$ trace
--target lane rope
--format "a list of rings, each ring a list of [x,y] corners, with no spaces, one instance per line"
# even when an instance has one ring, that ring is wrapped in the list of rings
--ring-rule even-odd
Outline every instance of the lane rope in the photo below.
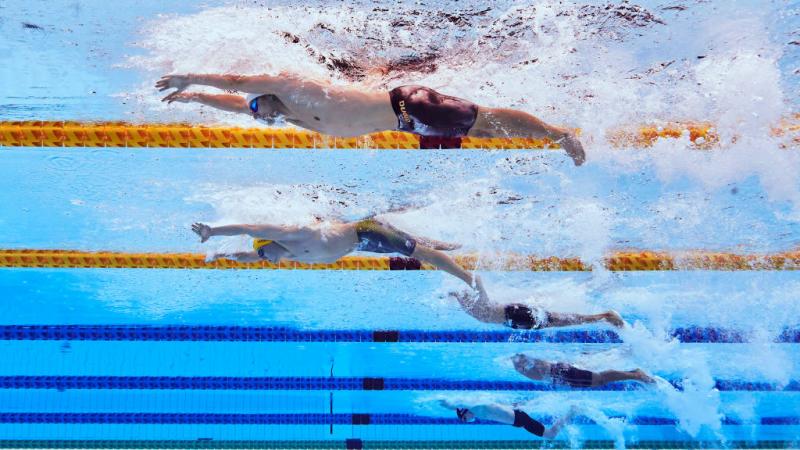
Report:
[[[547,440],[446,440],[448,439],[401,441],[362,439],[358,438],[318,440],[232,440],[207,438],[209,439],[173,440],[150,439],[146,440],[82,439],[49,440],[35,439],[0,440],[0,448],[9,449],[138,449],[175,449],[220,450],[224,449],[239,450],[243,449],[262,450],[306,450],[310,449],[323,450],[395,450],[399,449],[440,450],[450,449],[491,450],[571,449],[575,443],[569,441]],[[700,440],[666,441],[638,440],[625,441],[625,449],[745,449],[749,450],[764,449],[784,449],[797,447],[797,441],[761,440],[745,440],[707,441]],[[581,448],[592,449],[619,449],[619,442],[607,440],[581,440]]]
[[[0,267],[13,268],[119,268],[142,269],[259,269],[282,270],[436,270],[433,266],[421,262],[413,258],[399,257],[347,256],[331,264],[313,264],[282,260],[277,265],[265,260],[252,263],[244,263],[223,259],[206,263],[204,255],[187,253],[154,253],[94,252],[75,250],[20,249],[0,249]],[[724,271],[781,270],[800,270],[800,250],[763,254],[742,254],[699,250],[678,252],[659,252],[647,250],[612,252],[603,259],[602,264],[608,270],[617,271],[719,270]],[[454,255],[455,261],[467,270],[525,271],[592,271],[592,265],[577,258],[512,254],[498,254],[493,257],[470,255]]]
[[[482,450],[497,450],[568,449],[573,447],[573,442],[554,440],[412,440],[405,441],[393,440],[363,440],[358,438],[319,440],[231,440],[210,439],[164,440],[153,439],[147,440],[82,439],[48,440],[0,440],[0,448],[7,449],[91,449],[96,450],[115,449],[174,449],[221,450],[225,449],[238,450],[244,449],[259,450],[296,450],[305,449],[328,450],[395,450],[399,449],[432,450],[459,449]],[[624,443],[626,449],[745,449],[749,450],[764,449],[786,449],[796,447],[797,442],[788,440],[731,440],[719,441],[697,440],[632,440]],[[619,449],[619,442],[608,440],[581,440],[581,448],[592,449]]]
[[[485,420],[477,420],[465,423],[454,417],[438,417],[399,413],[336,413],[332,414],[322,413],[285,414],[277,413],[190,413],[106,412],[96,413],[58,412],[0,412],[0,423],[75,424],[213,424],[236,425],[327,425],[331,423],[339,425],[455,425],[464,426],[501,425],[496,422]],[[721,418],[721,424],[731,426],[754,425],[769,426],[800,425],[800,416],[771,416],[745,420],[735,417],[726,416]],[[649,426],[676,426],[679,420],[669,417],[647,416],[636,416],[630,417],[615,415],[608,418],[625,420],[627,424]],[[575,416],[570,423],[584,425],[598,424],[586,416]],[[535,419],[547,425],[554,423],[555,418],[551,416],[540,416]]]
[[[397,343],[501,343],[618,344],[623,342],[620,336],[612,329],[566,330],[553,329],[541,330],[517,330],[503,329],[479,331],[475,330],[413,330],[320,329],[316,330],[269,326],[199,325],[102,325],[0,325],[0,341],[140,341],[145,342],[162,341],[199,342],[332,342]],[[669,331],[669,336],[683,343],[712,344],[730,344],[749,343],[754,335],[750,332],[724,328],[691,326],[675,328]],[[771,341],[776,343],[791,344],[800,344],[800,328],[784,328]]]
[[[69,389],[84,390],[292,390],[311,391],[315,390],[370,391],[515,391],[633,391],[651,389],[647,386],[636,382],[615,382],[596,387],[581,388],[547,382],[492,380],[454,380],[448,379],[373,377],[242,377],[220,376],[92,376],[48,375],[42,376],[16,375],[12,376],[0,376],[0,389],[55,389],[61,391]],[[770,382],[719,379],[714,381],[716,390],[728,392],[738,391],[759,392],[800,392],[800,380],[793,380],[783,385]],[[683,391],[682,379],[668,380],[678,390]]]
[[[283,149],[343,149],[402,150],[448,148],[459,148],[467,150],[558,149],[558,144],[547,139],[513,138],[423,138],[404,132],[388,131],[350,138],[335,137],[293,128],[249,128],[200,126],[188,124],[133,124],[121,122],[100,122],[9,121],[0,123],[0,146],[23,147],[116,147],[139,148],[260,148]],[[699,122],[672,122],[661,125],[648,125],[608,131],[608,142],[617,147],[651,147],[659,138],[674,139],[686,136],[698,148],[713,148],[720,140],[712,124]],[[800,114],[783,121],[772,129],[772,134],[791,145],[800,145]]]

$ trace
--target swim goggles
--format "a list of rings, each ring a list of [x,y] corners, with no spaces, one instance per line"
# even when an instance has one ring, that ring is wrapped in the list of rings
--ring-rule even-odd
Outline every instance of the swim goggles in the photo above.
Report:
[[[261,98],[259,97],[255,97],[250,101],[249,106],[250,109],[254,114],[258,112],[258,98]]]

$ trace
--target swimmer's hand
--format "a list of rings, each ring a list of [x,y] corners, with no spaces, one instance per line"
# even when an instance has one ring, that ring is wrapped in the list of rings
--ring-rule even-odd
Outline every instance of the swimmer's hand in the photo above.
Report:
[[[201,223],[196,223],[191,226],[192,231],[196,233],[201,239],[201,243],[206,242],[211,236],[211,227],[205,224]]]
[[[186,93],[178,91],[175,91],[162,98],[161,102],[167,102],[169,105],[173,102],[188,103],[196,99],[196,93]]]
[[[603,314],[605,320],[610,324],[618,328],[623,328],[626,324],[619,313],[613,310],[609,310]]]
[[[189,75],[166,75],[161,77],[161,79],[156,82],[155,87],[160,91],[164,91],[170,89],[176,89],[176,93],[181,92],[191,85],[192,83]]]
[[[574,133],[567,133],[564,137],[557,141],[560,145],[573,160],[575,166],[580,166],[585,162],[586,158],[585,152],[581,143]]]

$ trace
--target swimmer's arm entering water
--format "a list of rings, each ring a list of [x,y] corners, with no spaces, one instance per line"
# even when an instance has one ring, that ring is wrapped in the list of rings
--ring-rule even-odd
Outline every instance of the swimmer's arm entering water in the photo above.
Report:
[[[201,242],[206,242],[211,236],[228,236],[247,235],[255,238],[273,240],[286,240],[302,238],[307,233],[308,229],[295,226],[280,226],[264,224],[253,225],[247,224],[228,225],[217,227],[211,227],[202,223],[196,223],[192,225],[192,230],[201,237]]]
[[[211,94],[193,92],[189,93],[176,91],[163,98],[162,101],[169,103],[175,102],[184,103],[194,102],[209,106],[218,109],[231,112],[250,114],[250,110],[248,105],[246,99],[238,95],[222,94],[215,95]]]

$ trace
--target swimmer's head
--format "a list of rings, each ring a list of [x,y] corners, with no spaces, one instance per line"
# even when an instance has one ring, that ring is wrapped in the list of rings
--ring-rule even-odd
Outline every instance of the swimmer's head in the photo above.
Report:
[[[247,102],[254,119],[261,121],[268,125],[272,125],[283,115],[275,106],[280,102],[274,95],[268,94],[259,95],[255,94],[251,94],[247,96]]]
[[[519,353],[517,354],[516,354],[511,358],[514,366],[518,370],[519,370],[527,365],[528,359],[526,355]]]
[[[261,258],[266,260],[276,265],[282,258],[289,256],[289,252],[282,246],[274,241],[268,240],[256,239],[253,243],[253,247]]]
[[[549,365],[544,361],[539,359],[528,357],[527,355],[519,353],[515,355],[511,358],[514,368],[519,372],[524,374],[529,377],[539,379],[544,377],[549,369]]]
[[[456,413],[458,417],[461,422],[471,422],[475,420],[475,416],[469,409],[465,408],[457,408]]]

